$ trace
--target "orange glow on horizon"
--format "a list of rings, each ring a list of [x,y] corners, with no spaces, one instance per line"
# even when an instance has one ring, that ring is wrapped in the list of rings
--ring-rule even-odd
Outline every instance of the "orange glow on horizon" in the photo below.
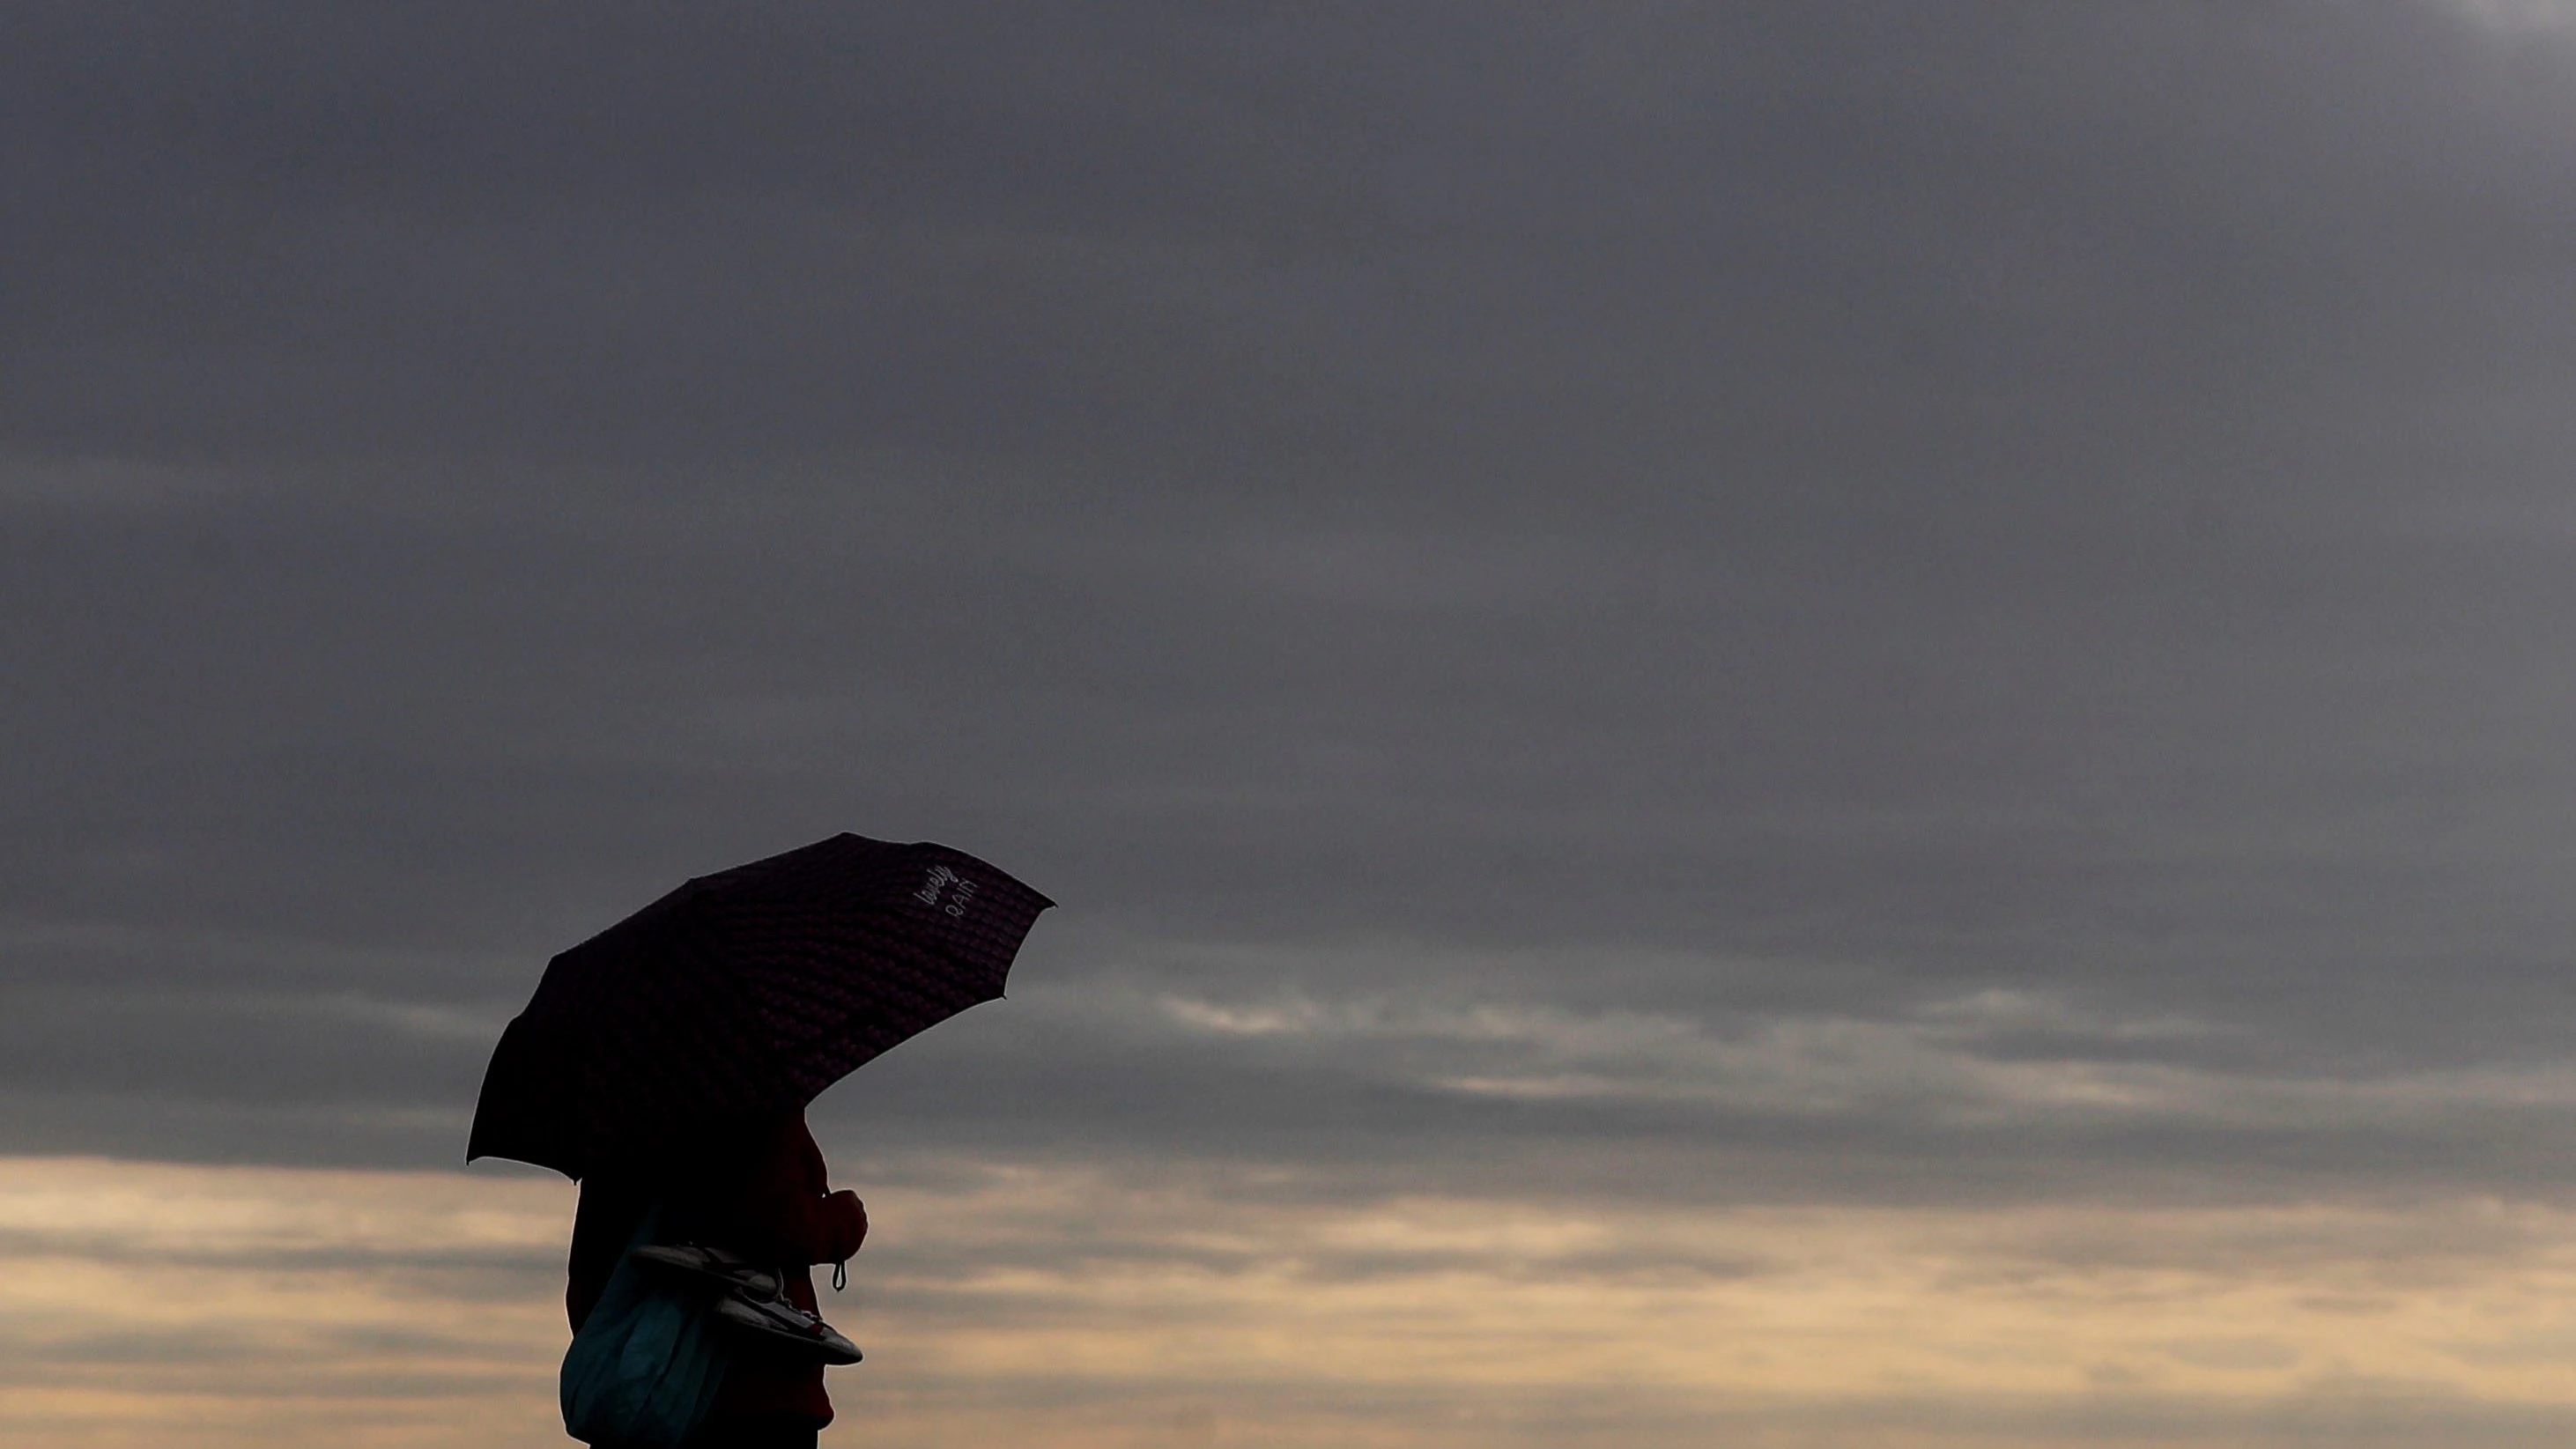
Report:
[[[1136,1186],[1106,1173],[991,1167],[947,1176],[964,1187],[867,1191],[878,1232],[830,1314],[869,1350],[867,1365],[831,1376],[844,1421],[824,1442],[961,1447],[1003,1433],[1070,1446],[1605,1444],[2037,1445],[2086,1443],[2232,1445],[2305,1442],[2336,1421],[2425,1426],[2411,1442],[2539,1444],[2576,1423],[2576,1213],[2475,1201],[2380,1207],[1683,1210],[1427,1198],[1331,1207],[1274,1202],[1212,1182]],[[473,1446],[563,1443],[552,1400],[569,1185],[521,1177],[189,1167],[76,1159],[3,1159],[0,1183],[0,1437],[24,1449],[263,1445]]]

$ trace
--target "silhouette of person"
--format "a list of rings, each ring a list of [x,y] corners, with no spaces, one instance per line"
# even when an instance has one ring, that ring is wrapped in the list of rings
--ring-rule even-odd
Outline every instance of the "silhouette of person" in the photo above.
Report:
[[[830,1190],[827,1165],[800,1109],[723,1133],[674,1159],[606,1165],[583,1177],[569,1258],[566,1306],[573,1331],[579,1333],[647,1212],[662,1206],[661,1237],[713,1245],[780,1272],[788,1299],[810,1314],[819,1308],[809,1269],[815,1264],[844,1262],[859,1250],[869,1228],[864,1208],[853,1192]],[[834,1417],[818,1360],[738,1341],[709,1416],[687,1441],[687,1449],[816,1449],[818,1434]]]

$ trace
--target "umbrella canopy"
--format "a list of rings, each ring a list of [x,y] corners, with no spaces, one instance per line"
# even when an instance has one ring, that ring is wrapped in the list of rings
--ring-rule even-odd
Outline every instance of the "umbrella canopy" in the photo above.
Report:
[[[549,1166],[578,1179],[602,1160],[685,1150],[725,1124],[801,1107],[835,1081],[890,1047],[972,1005],[1000,997],[1018,947],[1048,899],[971,855],[931,843],[899,844],[846,834],[688,883],[551,961],[529,1006],[509,1024],[488,1066],[466,1156],[499,1156]]]

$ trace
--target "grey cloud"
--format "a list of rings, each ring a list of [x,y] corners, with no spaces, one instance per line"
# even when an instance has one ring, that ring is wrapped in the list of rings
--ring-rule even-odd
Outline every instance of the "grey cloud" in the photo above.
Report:
[[[2566,48],[2437,6],[2064,6],[1376,7],[1214,15],[1151,8],[756,7],[710,16],[536,8],[20,6],[0,25],[9,275],[0,328],[0,748],[0,986],[11,1013],[0,1143],[253,1160],[446,1162],[491,1023],[554,952],[686,876],[844,828],[974,848],[1061,898],[1020,968],[1027,990],[889,1058],[826,1102],[827,1120],[889,1149],[1214,1155],[1504,1180],[1546,1160],[1607,1190],[1958,1194],[2393,1185],[2557,1192],[2568,812],[2565,517]],[[1157,1001],[1371,1004],[1404,1031],[1190,1035]],[[1992,1084],[2050,1079],[2146,1095],[2156,1110],[2035,1119]],[[1559,1032],[1480,1040],[1422,1025],[1495,1006]],[[1770,1040],[1798,1112],[1748,1087],[1743,1043]],[[1597,1048],[1559,1039],[1610,1022],[1675,1024]],[[1846,1069],[1809,1049],[1824,1030],[1858,1035]],[[1929,1122],[1941,1103],[2010,1125]]]
[[[2271,400],[2263,361],[2291,348],[2307,368],[2396,357],[2429,326],[2408,262],[2546,262],[2553,225],[2522,170],[2456,163],[2461,154],[2551,165],[2528,109],[2496,102],[2467,40],[2407,7],[2377,6],[2340,25],[2190,11],[1993,7],[1941,20],[1890,6],[1834,18],[1717,11],[1698,24],[1615,7],[1586,25],[1530,10],[1182,20],[1146,14],[764,11],[729,22],[504,8],[363,19],[327,9],[39,23],[17,53],[52,84],[26,86],[24,189],[65,219],[33,232],[52,307],[115,309],[87,344],[263,353],[249,368],[168,360],[199,387],[126,400],[220,446],[307,451],[354,426],[360,447],[666,450],[695,436],[733,458],[780,445],[928,446],[1046,460],[1275,468],[1302,455],[1396,457],[1441,473],[1543,447],[1548,464],[1698,460],[1730,433],[1809,486],[1878,492],[1895,457],[1955,488],[2020,488],[1957,466],[2000,444],[2034,463],[2068,447],[2067,418],[2015,441],[2014,412],[2044,398],[2152,456],[2160,401],[2226,411]],[[1870,432],[1836,428],[1817,404],[1859,377],[1881,382]],[[2401,207],[2399,177],[2445,204]],[[84,205],[143,207],[156,229]]]

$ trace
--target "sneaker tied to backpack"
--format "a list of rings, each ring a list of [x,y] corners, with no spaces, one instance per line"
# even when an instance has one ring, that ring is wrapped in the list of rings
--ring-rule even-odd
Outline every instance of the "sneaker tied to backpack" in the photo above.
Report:
[[[683,1275],[719,1292],[711,1311],[719,1322],[768,1344],[826,1364],[843,1365],[861,1362],[861,1352],[848,1338],[786,1297],[784,1275],[720,1248],[688,1243],[642,1245],[630,1251],[629,1258],[658,1269]]]
[[[817,1316],[801,1308],[783,1296],[755,1297],[738,1291],[730,1293],[716,1302],[713,1312],[721,1322],[770,1344],[829,1365],[847,1365],[862,1361],[861,1351],[847,1338]]]
[[[739,1289],[765,1298],[784,1292],[781,1275],[721,1248],[690,1243],[646,1244],[630,1250],[629,1257],[635,1261],[702,1280],[705,1285],[730,1291]]]

